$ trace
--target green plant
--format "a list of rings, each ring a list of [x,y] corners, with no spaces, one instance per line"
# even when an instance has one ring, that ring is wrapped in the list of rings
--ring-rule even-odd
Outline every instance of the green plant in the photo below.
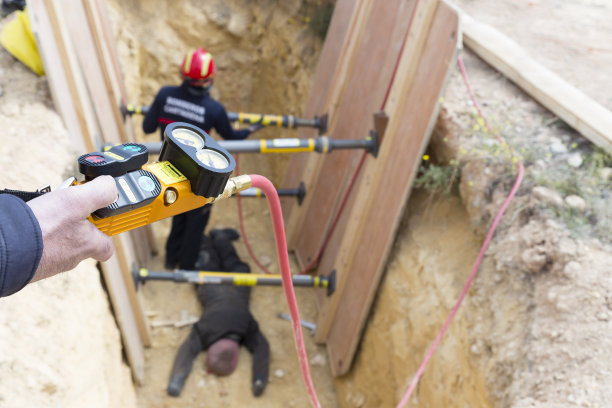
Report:
[[[449,193],[451,190],[454,184],[458,179],[458,174],[459,168],[457,164],[453,163],[446,165],[441,165],[431,164],[424,160],[419,168],[417,177],[415,180],[415,187],[422,188],[433,193]]]

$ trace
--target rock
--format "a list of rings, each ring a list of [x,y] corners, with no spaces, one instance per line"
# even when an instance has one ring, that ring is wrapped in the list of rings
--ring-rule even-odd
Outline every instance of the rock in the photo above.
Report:
[[[586,203],[584,199],[576,195],[570,195],[565,198],[565,201],[568,205],[570,207],[580,211],[584,211],[586,208]]]
[[[278,378],[283,378],[285,376],[285,372],[281,369],[277,369],[274,371],[274,375]]]
[[[596,318],[601,321],[608,321],[609,317],[608,313],[604,311],[597,313]]]
[[[263,266],[267,267],[271,265],[272,263],[272,258],[268,256],[264,255],[260,257],[260,261]]]
[[[546,187],[540,186],[535,186],[532,191],[535,196],[539,199],[553,205],[559,207],[563,206],[563,198],[557,192]]]
[[[235,13],[231,15],[229,22],[227,26],[227,30],[233,35],[237,37],[242,37],[246,34],[249,24],[247,16],[241,13]]]
[[[571,166],[577,168],[581,166],[583,162],[583,159],[580,153],[576,152],[571,154],[567,157],[567,163]]]
[[[612,177],[612,168],[606,167],[599,169],[599,174],[601,178],[605,181],[610,180]]]
[[[536,273],[540,272],[547,262],[547,258],[546,253],[544,253],[538,248],[528,248],[521,254],[521,258],[524,264],[528,271],[532,273]]]
[[[563,144],[559,142],[558,143],[554,143],[550,145],[549,150],[550,148],[551,153],[556,154],[564,154],[568,152],[568,151],[567,147]]]
[[[221,27],[226,27],[231,19],[231,11],[228,6],[220,2],[219,3],[207,5],[204,10],[207,18],[217,25]]]
[[[582,271],[582,267],[581,264],[575,261],[569,261],[565,266],[563,271],[564,275],[570,278],[574,279],[578,279]]]
[[[321,354],[317,354],[310,360],[310,364],[314,366],[326,366],[327,362],[325,355]]]

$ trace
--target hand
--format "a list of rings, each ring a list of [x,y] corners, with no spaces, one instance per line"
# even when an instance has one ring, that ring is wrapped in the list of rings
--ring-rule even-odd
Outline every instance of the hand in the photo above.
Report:
[[[87,218],[93,212],[112,203],[117,197],[117,189],[114,179],[109,176],[101,176],[85,184],[51,192],[27,202],[41,226],[43,241],[43,253],[39,265],[32,282],[43,279],[74,268],[84,259],[91,257],[99,261],[106,261],[112,256],[114,249],[111,239],[95,227]]]
[[[254,124],[249,127],[250,133],[253,133],[263,128],[264,126],[258,123],[256,124]]]

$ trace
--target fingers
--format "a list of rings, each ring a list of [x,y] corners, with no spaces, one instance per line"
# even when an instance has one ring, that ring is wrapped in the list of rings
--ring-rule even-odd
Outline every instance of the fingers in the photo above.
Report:
[[[100,176],[91,181],[81,185],[68,188],[65,192],[70,194],[71,206],[76,213],[75,215],[80,218],[88,216],[96,210],[105,207],[115,201],[118,193],[115,181],[111,176]]]
[[[92,224],[88,222],[89,227],[91,231],[87,235],[89,241],[90,249],[88,254],[86,254],[86,257],[90,257],[102,262],[107,261],[113,255],[114,251],[114,246],[112,241],[110,237],[103,233]]]

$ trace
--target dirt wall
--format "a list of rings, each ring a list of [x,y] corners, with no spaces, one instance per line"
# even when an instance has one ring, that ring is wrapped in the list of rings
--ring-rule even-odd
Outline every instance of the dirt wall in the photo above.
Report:
[[[83,262],[74,270],[30,285],[16,294],[0,300],[0,406],[5,407],[136,407],[136,402],[130,371],[123,360],[120,336],[95,264],[92,260]],[[0,154],[3,169],[2,187],[30,191],[49,183],[55,189],[68,175],[65,169],[76,162],[77,154],[70,148],[68,134],[53,107],[46,79],[38,77],[10,56],[4,49],[0,49],[0,127],[2,131]]]

